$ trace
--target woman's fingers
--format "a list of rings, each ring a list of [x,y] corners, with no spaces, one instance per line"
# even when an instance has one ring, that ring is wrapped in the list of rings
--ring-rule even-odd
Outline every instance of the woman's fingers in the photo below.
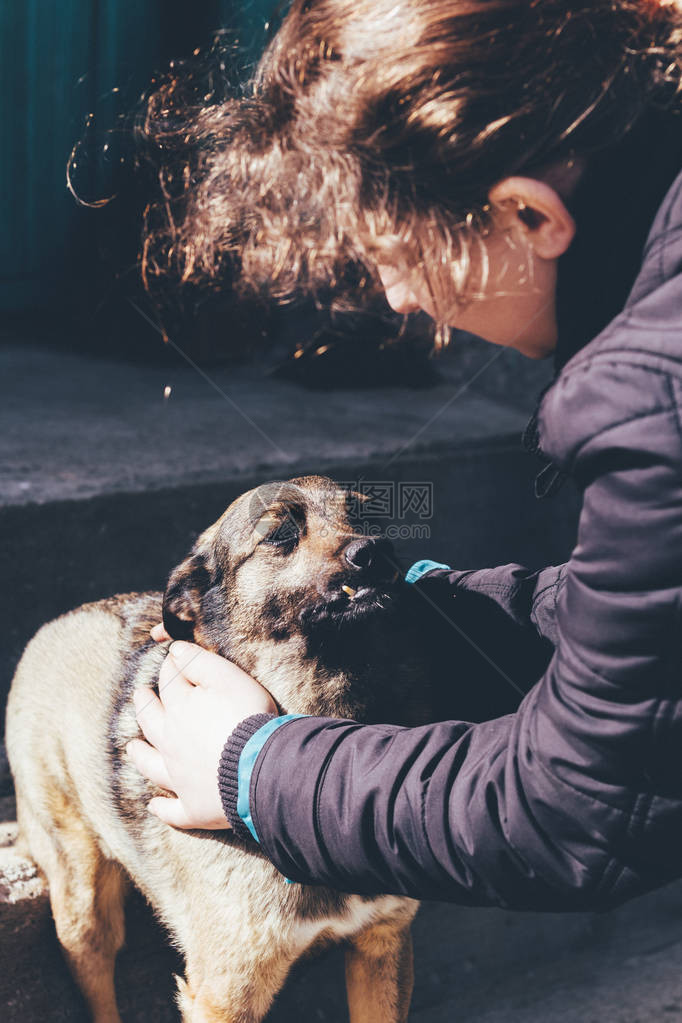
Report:
[[[137,721],[146,739],[154,746],[159,746],[163,733],[164,709],[156,693],[150,687],[144,686],[134,690],[133,697]]]
[[[149,803],[149,811],[168,824],[180,829],[199,828],[217,830],[229,827],[216,781],[218,766],[226,739],[241,721],[258,713],[277,714],[277,708],[270,695],[260,684],[231,662],[192,643],[174,641],[161,667],[159,678],[159,694],[146,687],[134,693],[137,718],[145,738],[155,750],[150,750],[144,742],[131,745],[131,758],[142,773],[174,794],[178,798],[156,798]]]
[[[128,743],[125,751],[137,769],[152,783],[169,791],[173,791],[173,786],[164,761],[160,753],[146,742],[137,738]]]
[[[235,664],[222,657],[192,643],[181,641],[174,641],[169,649],[169,657],[190,683],[206,688],[230,686],[237,693],[255,688],[261,688],[257,682]]]
[[[175,798],[155,797],[148,803],[148,810],[162,821],[174,827],[181,829],[188,829],[196,826],[189,818],[179,799]]]
[[[150,630],[150,636],[155,642],[160,643],[171,640],[172,638],[166,631],[163,624],[159,623]]]
[[[161,667],[158,686],[160,699],[165,708],[181,697],[187,696],[192,687],[184,676],[184,670],[175,660],[170,649]]]

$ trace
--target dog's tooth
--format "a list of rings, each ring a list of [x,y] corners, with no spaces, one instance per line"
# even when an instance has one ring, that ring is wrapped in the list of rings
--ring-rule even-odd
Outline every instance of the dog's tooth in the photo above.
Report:
[[[352,599],[355,597],[357,591],[349,586],[347,585],[342,585],[341,589]]]

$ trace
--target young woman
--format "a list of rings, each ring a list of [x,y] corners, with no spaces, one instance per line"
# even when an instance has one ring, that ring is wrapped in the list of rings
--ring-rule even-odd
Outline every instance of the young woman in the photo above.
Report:
[[[296,0],[256,73],[253,93],[194,114],[183,220],[167,227],[150,222],[146,259],[157,273],[164,260],[188,279],[218,273],[224,256],[238,257],[243,280],[282,293],[328,280],[344,283],[350,264],[381,285],[395,310],[425,309],[441,329],[462,328],[536,358],[556,349],[559,372],[537,415],[537,440],[559,474],[572,474],[583,494],[578,543],[568,564],[533,575],[517,565],[466,573],[423,562],[410,572],[420,585],[486,593],[519,622],[539,631],[556,647],[549,667],[513,715],[474,725],[450,721],[411,730],[313,718],[281,719],[266,692],[236,667],[188,643],[173,643],[162,674],[161,698],[139,714],[147,742],[135,741],[129,751],[141,771],[170,792],[150,809],[176,827],[231,828],[254,837],[287,878],[363,892],[387,892],[528,909],[584,909],[612,905],[682,875],[682,205],[680,92],[682,14],[676,4],[644,0]],[[151,110],[158,121],[166,98]]]

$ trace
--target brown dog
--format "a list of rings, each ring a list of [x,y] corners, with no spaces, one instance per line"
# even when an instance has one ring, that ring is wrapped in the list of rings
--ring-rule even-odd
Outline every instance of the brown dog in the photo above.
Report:
[[[7,748],[15,781],[20,834],[48,881],[57,934],[97,1023],[119,1023],[114,991],[114,960],[124,938],[123,902],[127,878],[140,888],[171,932],[186,961],[186,980],[178,982],[183,1020],[255,1023],[263,1018],[293,963],[316,943],[347,941],[347,988],[352,1023],[395,1023],[406,1020],[412,984],[412,960],[409,927],[418,903],[405,898],[352,896],[286,882],[254,844],[240,843],[228,833],[177,832],[148,813],[145,806],[155,791],[125,759],[125,745],[139,733],[132,702],[133,688],[155,685],[165,651],[150,640],[149,630],[161,617],[173,638],[189,638],[239,664],[268,688],[282,711],[409,723],[425,719],[417,709],[424,690],[399,610],[402,588],[385,542],[359,535],[351,526],[345,494],[329,479],[307,477],[256,489],[242,496],[199,538],[190,557],[173,572],[165,594],[129,594],[81,607],[44,626],[27,647],[14,679],[7,712]]]

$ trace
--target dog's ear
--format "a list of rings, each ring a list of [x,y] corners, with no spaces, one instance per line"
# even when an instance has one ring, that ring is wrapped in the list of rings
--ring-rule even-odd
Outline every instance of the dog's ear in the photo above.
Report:
[[[193,554],[174,569],[169,578],[163,598],[163,626],[172,639],[193,641],[195,629],[200,620],[201,600],[211,584],[211,580],[205,557],[199,554]]]

